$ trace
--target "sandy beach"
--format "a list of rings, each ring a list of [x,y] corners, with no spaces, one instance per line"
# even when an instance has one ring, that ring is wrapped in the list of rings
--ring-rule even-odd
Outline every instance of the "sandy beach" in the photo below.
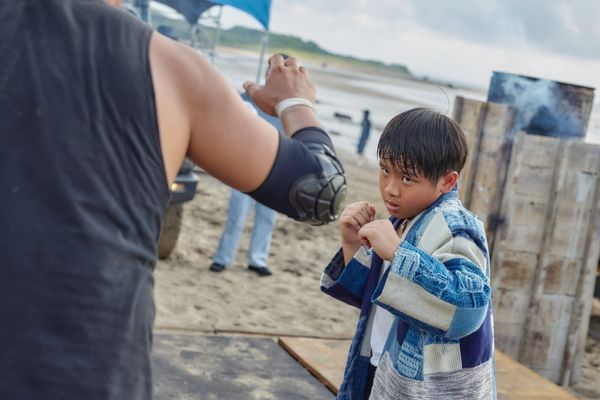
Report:
[[[220,274],[208,270],[226,218],[229,188],[207,175],[201,174],[197,194],[194,201],[186,204],[182,230],[176,249],[169,259],[159,262],[156,269],[157,328],[181,328],[212,332],[227,332],[234,331],[341,338],[352,338],[358,312],[322,294],[319,288],[319,280],[322,269],[337,250],[339,243],[336,224],[332,223],[324,227],[315,227],[278,215],[273,235],[269,265],[275,275],[265,278],[247,270],[247,252],[253,216],[249,217],[240,245],[236,261]],[[358,167],[354,156],[345,156],[349,182],[348,202],[367,199],[378,204],[378,212],[385,209],[379,201],[374,165]]]
[[[157,331],[181,330],[208,333],[236,333],[270,335],[295,335],[326,338],[351,338],[357,319],[358,311],[323,295],[319,289],[319,280],[322,269],[337,250],[339,243],[336,224],[323,227],[314,227],[296,222],[284,216],[278,216],[273,236],[269,266],[275,274],[269,277],[260,277],[247,270],[247,250],[249,242],[252,214],[247,223],[236,261],[220,274],[208,270],[225,221],[229,192],[229,188],[206,174],[200,174],[198,193],[193,201],[186,204],[182,230],[176,249],[167,260],[158,262],[156,269],[156,300],[157,314],[155,326]],[[596,299],[594,304],[595,322],[591,325],[590,336],[587,341],[581,380],[570,390],[581,399],[600,399],[600,302]],[[357,156],[341,152],[347,170],[349,183],[347,202],[366,200],[374,202],[378,208],[378,217],[386,218],[385,210],[379,199],[377,184],[377,166],[371,162],[359,165]]]

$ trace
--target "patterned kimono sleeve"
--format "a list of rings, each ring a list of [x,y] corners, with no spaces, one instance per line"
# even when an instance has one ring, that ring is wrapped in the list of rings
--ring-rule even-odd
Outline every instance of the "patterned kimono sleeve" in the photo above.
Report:
[[[398,248],[393,259],[373,295],[372,301],[388,310],[410,324],[448,339],[459,339],[477,331],[486,317],[490,300],[489,271],[486,244],[478,246],[472,238],[472,233],[468,229],[452,231],[444,220],[440,213],[433,222],[433,229],[427,228],[417,247],[405,241]]]
[[[371,261],[371,255],[361,246],[349,263],[344,266],[344,258],[342,248],[338,251],[326,267],[321,277],[320,285],[323,292],[337,299],[360,309],[364,291],[369,276]]]

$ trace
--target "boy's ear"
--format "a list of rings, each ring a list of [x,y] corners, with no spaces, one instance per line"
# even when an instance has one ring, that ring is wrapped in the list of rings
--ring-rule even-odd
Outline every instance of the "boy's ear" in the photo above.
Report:
[[[440,181],[440,185],[441,185],[440,189],[441,193],[447,193],[451,191],[458,181],[459,175],[457,171],[451,171],[442,177]]]

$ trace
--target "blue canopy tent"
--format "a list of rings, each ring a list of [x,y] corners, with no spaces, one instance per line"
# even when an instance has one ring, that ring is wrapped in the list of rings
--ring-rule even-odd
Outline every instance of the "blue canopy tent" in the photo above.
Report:
[[[260,81],[264,54],[267,43],[270,18],[271,0],[173,0],[155,0],[158,2],[166,5],[174,9],[184,16],[191,25],[195,25],[202,14],[210,8],[214,6],[230,6],[245,12],[255,18],[265,29],[265,33],[263,37],[256,82]],[[139,11],[142,17],[145,21],[150,22],[149,4],[150,0],[133,0],[133,4]],[[220,29],[220,14],[218,26]]]
[[[271,0],[211,0],[212,3],[231,6],[245,12],[253,17],[268,31],[269,27]]]
[[[186,20],[192,25],[196,23],[200,17],[200,15],[210,8],[216,5],[216,3],[211,1],[207,1],[199,0],[196,1],[192,0],[156,0],[160,3],[167,5],[175,10],[185,17]]]

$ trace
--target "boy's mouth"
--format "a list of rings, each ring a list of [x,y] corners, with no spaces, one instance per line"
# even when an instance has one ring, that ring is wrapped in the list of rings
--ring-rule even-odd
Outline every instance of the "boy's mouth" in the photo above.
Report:
[[[394,203],[389,201],[385,201],[386,208],[387,208],[390,213],[394,213],[399,211],[401,207]]]

